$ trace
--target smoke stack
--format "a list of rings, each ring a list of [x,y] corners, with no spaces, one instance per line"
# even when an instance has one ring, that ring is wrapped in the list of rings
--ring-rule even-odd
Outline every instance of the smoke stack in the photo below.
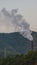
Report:
[[[34,44],[32,40],[31,44],[32,42],[31,46],[32,52],[34,49]]]

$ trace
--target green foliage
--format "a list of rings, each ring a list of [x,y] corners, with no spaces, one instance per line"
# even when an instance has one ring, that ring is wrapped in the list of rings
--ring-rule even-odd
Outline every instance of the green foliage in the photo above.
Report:
[[[35,65],[33,64],[37,62],[37,51],[29,51],[28,54],[24,55],[22,54],[21,56],[20,54],[15,56],[11,56],[11,57],[8,56],[5,58],[0,57],[0,65]]]

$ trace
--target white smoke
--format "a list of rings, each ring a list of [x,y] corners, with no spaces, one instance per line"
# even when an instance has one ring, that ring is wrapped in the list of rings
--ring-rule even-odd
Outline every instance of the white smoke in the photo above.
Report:
[[[14,9],[10,11],[12,12],[7,11],[4,7],[0,13],[0,32],[8,33],[13,32],[20,32],[20,34],[21,34],[26,38],[32,41],[33,39],[32,35],[30,34],[32,33],[29,28],[30,26],[26,21],[24,18],[23,20],[23,16],[17,13],[18,11],[18,9]]]

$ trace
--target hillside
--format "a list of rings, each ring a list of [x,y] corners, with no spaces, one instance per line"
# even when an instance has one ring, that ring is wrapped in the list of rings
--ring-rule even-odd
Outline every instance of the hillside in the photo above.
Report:
[[[19,32],[14,32],[16,33],[0,33],[0,55],[3,54],[1,55],[5,54],[5,48],[6,50],[6,54],[9,55],[7,54],[11,55],[14,55],[20,53],[24,54],[28,52],[30,49],[31,51],[31,41],[28,40],[22,36]],[[32,32],[32,33],[34,40],[34,49],[37,50],[37,32]]]

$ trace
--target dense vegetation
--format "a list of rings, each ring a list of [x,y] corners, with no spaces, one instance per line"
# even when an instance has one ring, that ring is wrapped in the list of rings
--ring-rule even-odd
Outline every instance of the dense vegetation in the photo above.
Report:
[[[0,57],[0,65],[34,65],[37,61],[37,51],[32,52],[34,51],[29,51],[28,54],[24,55],[22,54],[21,56],[20,54],[15,56],[8,56],[4,58]]]

